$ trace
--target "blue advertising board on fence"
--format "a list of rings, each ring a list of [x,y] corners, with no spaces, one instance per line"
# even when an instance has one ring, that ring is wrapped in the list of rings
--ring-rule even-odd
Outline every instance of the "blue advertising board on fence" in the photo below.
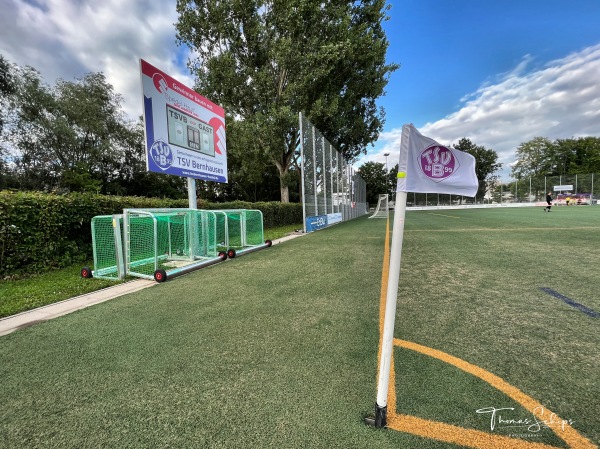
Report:
[[[327,215],[319,215],[321,216],[306,217],[306,232],[312,232],[324,228],[328,226],[328,222]]]

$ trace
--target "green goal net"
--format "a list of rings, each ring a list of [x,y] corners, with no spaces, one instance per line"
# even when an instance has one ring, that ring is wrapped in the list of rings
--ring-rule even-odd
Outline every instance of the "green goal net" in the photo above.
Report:
[[[217,241],[217,218],[214,212],[201,210],[187,209],[151,209],[147,210],[127,209],[124,214],[126,268],[129,275],[145,278],[153,278],[156,270],[164,270],[168,274],[171,270],[180,268],[195,262],[219,257]]]
[[[91,223],[93,250],[94,270],[93,275],[98,278],[117,280],[124,278],[124,266],[122,242],[122,229],[123,215],[105,215],[93,217]]]
[[[226,219],[226,225],[225,230],[228,242],[228,248],[242,249],[248,247],[258,246],[264,244],[264,237],[263,216],[261,210],[237,209],[228,209],[216,211],[225,215]]]
[[[177,275],[246,252],[259,249],[264,245],[263,216],[261,211],[241,209],[228,210],[164,209],[125,209],[122,215],[97,216],[92,219],[92,233],[94,257],[94,271],[86,267],[81,271],[84,277],[95,277],[111,279],[122,279],[127,275],[161,281],[172,275]]]

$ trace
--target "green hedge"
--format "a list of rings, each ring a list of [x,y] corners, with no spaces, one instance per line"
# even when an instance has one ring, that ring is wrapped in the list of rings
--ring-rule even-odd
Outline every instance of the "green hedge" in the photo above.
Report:
[[[59,195],[36,192],[22,192],[0,191],[0,279],[11,276],[43,271],[56,267],[61,267],[91,259],[92,255],[90,222],[93,216],[122,213],[124,208],[188,208],[188,199],[176,200],[135,197],[124,197],[87,194],[77,194]],[[258,209],[263,212],[265,228],[302,223],[302,208],[300,204],[229,202],[216,204],[199,201],[198,208],[209,209],[231,209],[235,208]]]

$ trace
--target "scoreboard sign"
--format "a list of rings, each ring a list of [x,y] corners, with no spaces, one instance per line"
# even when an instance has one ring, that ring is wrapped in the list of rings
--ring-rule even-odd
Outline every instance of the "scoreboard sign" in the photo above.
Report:
[[[148,171],[175,175],[210,181],[227,183],[227,166],[225,120],[225,113],[223,109],[145,61],[141,59],[141,75],[144,106],[144,116],[146,143],[146,158]]]

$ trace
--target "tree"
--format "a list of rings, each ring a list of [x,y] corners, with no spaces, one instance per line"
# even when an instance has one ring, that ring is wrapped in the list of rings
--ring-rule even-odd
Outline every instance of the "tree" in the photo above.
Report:
[[[600,171],[600,138],[596,137],[579,137],[581,138],[561,139],[555,140],[553,144],[553,154],[555,170],[555,175],[574,174],[592,173]]]
[[[529,141],[521,144],[517,149],[517,161],[514,165],[511,173],[512,177],[521,178],[550,175],[555,176],[563,176],[569,174],[594,173],[600,171],[600,137],[585,137],[565,139],[559,139],[552,141],[543,137],[537,137]]]
[[[4,126],[9,114],[9,99],[13,96],[16,91],[16,86],[15,75],[10,63],[0,54],[0,190],[6,187],[8,175],[8,165],[6,159],[8,150],[5,148],[4,137]]]
[[[19,187],[30,188],[40,184],[40,179],[48,179],[48,165],[45,160],[39,160],[31,155],[34,151],[43,155],[44,137],[46,133],[47,111],[54,109],[49,87],[44,84],[39,73],[33,67],[14,67],[16,83],[15,91],[10,98],[10,109],[7,117],[10,124],[5,132],[5,137],[7,142],[15,152],[13,161],[20,183]]]
[[[360,176],[366,183],[366,188],[367,202],[372,205],[377,204],[379,195],[382,194],[389,193],[389,179],[385,170],[385,164],[374,162],[367,162],[358,168],[358,173]]]
[[[4,117],[6,113],[6,109],[8,106],[8,100],[16,91],[16,83],[11,65],[1,54],[0,57],[0,133],[2,132],[4,121]]]
[[[176,25],[179,42],[188,45],[198,57],[189,64],[197,78],[196,90],[224,107],[238,124],[230,133],[242,133],[246,137],[231,137],[248,141],[250,145],[245,150],[244,157],[266,161],[278,168],[281,202],[289,201],[290,168],[293,164],[299,134],[297,113],[303,111],[348,161],[366,151],[366,146],[375,141],[383,127],[385,113],[376,107],[375,100],[383,94],[389,75],[398,66],[384,62],[388,44],[381,24],[386,18],[385,0],[367,0],[360,2],[323,2],[315,0],[284,0],[275,2],[271,0],[177,0],[179,19]]]
[[[493,149],[487,149],[483,146],[476,145],[467,138],[461,138],[455,148],[459,150],[471,154],[476,160],[475,170],[477,178],[479,182],[479,187],[476,196],[477,197],[483,198],[486,193],[492,186],[497,177],[495,174],[502,166],[502,164],[497,162],[498,160],[498,155]]]
[[[550,174],[555,170],[554,155],[554,145],[549,139],[542,137],[536,137],[530,141],[520,144],[516,151],[517,162],[513,166],[511,172],[511,176],[516,179],[521,179],[532,176]]]
[[[396,190],[398,179],[397,175],[398,173],[399,164],[397,164],[391,168],[388,174],[388,190],[389,200],[395,202],[396,196]]]
[[[121,110],[121,97],[115,92],[102,73],[91,73],[73,82],[58,80],[54,88],[46,85],[37,71],[30,67],[20,69],[18,86],[14,98],[15,119],[10,131],[11,143],[18,152],[16,162],[23,188],[36,189],[55,189],[83,191],[107,191],[107,186],[119,176],[120,162],[127,146],[132,141],[131,129]]]
[[[280,197],[280,182],[277,168],[265,158],[253,150],[256,140],[255,134],[246,121],[236,120],[232,117],[228,121],[227,129],[228,149],[228,161],[229,183],[225,184],[209,183],[218,186],[223,193],[216,200],[228,201],[234,199],[242,199],[248,201],[277,201]],[[287,180],[288,187],[291,182]]]

